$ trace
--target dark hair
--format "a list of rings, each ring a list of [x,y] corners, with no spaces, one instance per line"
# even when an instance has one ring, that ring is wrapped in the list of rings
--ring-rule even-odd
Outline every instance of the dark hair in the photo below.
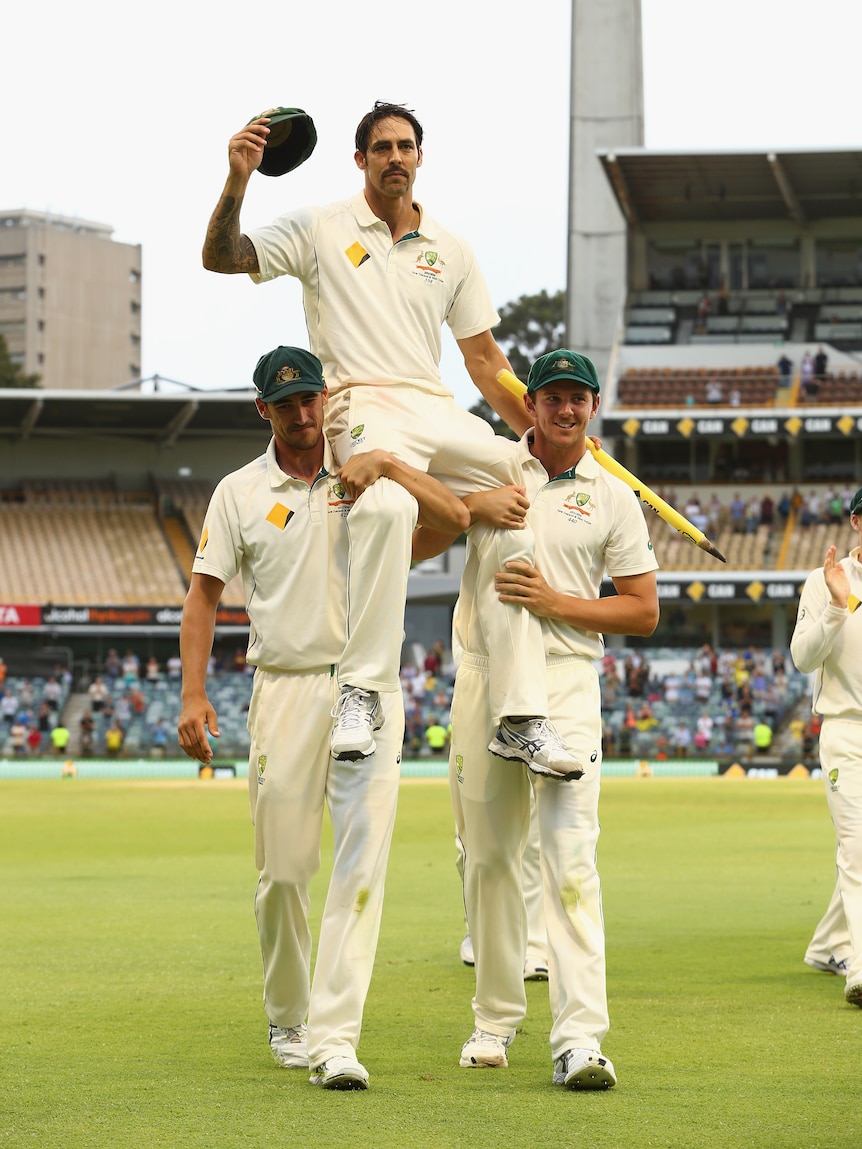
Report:
[[[422,147],[423,129],[412,110],[403,105],[380,101],[376,101],[371,111],[362,118],[356,130],[355,141],[356,150],[364,156],[367,152],[370,134],[373,126],[381,120],[389,118],[400,118],[406,120],[414,130],[417,147]]]

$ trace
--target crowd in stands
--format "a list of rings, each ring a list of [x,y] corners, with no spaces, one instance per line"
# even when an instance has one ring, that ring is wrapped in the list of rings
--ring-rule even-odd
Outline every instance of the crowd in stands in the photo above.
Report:
[[[690,522],[710,537],[715,537],[727,529],[737,534],[754,534],[760,526],[780,530],[784,528],[793,510],[797,525],[804,529],[819,523],[843,526],[848,518],[853,489],[848,483],[841,490],[831,487],[822,492],[813,489],[805,495],[798,488],[782,492],[776,500],[768,491],[744,499],[737,490],[728,498],[723,500],[714,491],[707,500],[693,492],[684,500],[672,489],[659,488],[657,493],[672,506],[678,507]]]
[[[811,757],[820,731],[804,704],[810,693],[808,679],[795,670],[785,650],[714,650],[706,644],[698,649],[608,650],[598,668],[602,688],[604,753],[607,758],[738,757],[770,752],[775,734],[782,726],[790,737],[790,748],[801,757]],[[71,730],[64,725],[63,712],[71,695],[72,675],[61,668],[48,678],[0,681],[0,720],[5,728],[0,748],[7,757],[75,754],[94,757],[177,756],[176,723],[179,715],[181,666],[178,653],[162,664],[154,657],[144,662],[130,649],[122,656],[112,649],[88,685],[78,688],[85,708]],[[418,659],[406,658],[400,672],[406,717],[404,757],[446,757],[451,734],[450,715],[455,669],[451,654],[439,640]],[[213,743],[217,755],[243,757],[248,751],[247,716],[253,672],[240,648],[231,657],[217,651],[210,660],[208,690],[219,715],[221,738]],[[805,719],[794,717],[801,702]],[[0,659],[0,680],[5,678]]]

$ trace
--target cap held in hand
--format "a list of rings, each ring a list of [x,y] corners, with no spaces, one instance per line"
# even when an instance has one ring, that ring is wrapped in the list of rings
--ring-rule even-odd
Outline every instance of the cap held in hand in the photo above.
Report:
[[[296,168],[306,161],[312,153],[317,143],[317,134],[311,117],[301,108],[276,107],[260,113],[248,122],[265,117],[269,118],[269,131],[259,171],[266,176],[280,176]]]

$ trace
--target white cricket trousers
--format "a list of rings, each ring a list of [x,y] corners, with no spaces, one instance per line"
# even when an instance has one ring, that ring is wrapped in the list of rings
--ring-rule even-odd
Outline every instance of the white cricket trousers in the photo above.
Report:
[[[418,469],[430,473],[459,496],[511,484],[524,485],[513,441],[495,435],[487,422],[461,409],[451,398],[429,394],[408,385],[360,385],[339,393],[327,405],[327,432],[340,464],[356,452],[383,448]],[[339,684],[384,692],[398,691],[412,531],[416,523],[417,501],[397,483],[379,479],[356,500],[347,519],[350,544],[348,579],[348,638],[339,667]],[[547,696],[544,684],[544,650],[540,620],[521,606],[500,603],[494,589],[494,574],[510,560],[534,558],[533,531],[502,531],[477,525],[471,529],[479,560],[479,615],[492,666],[491,688],[495,718],[510,715],[547,715]]]
[[[547,932],[545,927],[538,814],[536,807],[535,792],[530,788],[530,819],[529,832],[522,859],[521,874],[527,919],[526,959],[547,966],[548,956]],[[463,887],[464,873],[464,848],[456,830],[456,865]],[[469,923],[465,910],[465,924],[469,933]]]
[[[837,961],[847,960],[846,983],[850,985],[862,984],[862,719],[828,718],[823,719],[820,737],[820,758],[827,803],[837,837],[836,882],[829,905],[809,944],[806,956],[817,960],[826,961],[833,955]]]
[[[571,1048],[597,1049],[608,1030],[604,936],[600,881],[596,866],[601,759],[600,696],[598,678],[590,660],[579,657],[548,659],[546,671],[550,716],[572,753],[586,765],[585,777],[569,783],[530,776],[525,765],[497,760],[486,748],[494,726],[488,703],[488,660],[464,654],[457,674],[452,711],[453,737],[450,754],[450,786],[457,829],[464,848],[464,897],[475,957],[476,991],[472,1004],[476,1026],[502,1036],[512,1035],[527,1013],[523,969],[527,940],[527,917],[521,877],[522,856],[529,832],[531,784],[535,793],[539,829],[544,911],[548,942],[549,985],[552,1020],[550,1046],[555,1059]]]
[[[289,1028],[307,1020],[309,1059],[312,1067],[335,1055],[355,1056],[379,933],[387,862],[396,812],[404,721],[401,694],[381,698],[386,720],[376,735],[377,752],[360,762],[339,762],[330,757],[331,710],[340,692],[330,667],[315,672],[288,674],[256,670],[248,723],[250,733],[249,792],[255,839],[255,859],[260,876],[254,902],[263,964],[265,1009],[271,1022]],[[324,806],[328,807],[334,831],[334,865],[323,912],[313,980],[310,984],[312,940],[308,925],[309,884],[320,865],[320,844]]]

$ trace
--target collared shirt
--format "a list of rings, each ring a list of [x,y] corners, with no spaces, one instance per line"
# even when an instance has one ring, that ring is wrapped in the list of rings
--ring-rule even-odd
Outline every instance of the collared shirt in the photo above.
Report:
[[[816,568],[807,578],[800,597],[797,619],[790,646],[794,663],[803,674],[815,672],[812,709],[822,717],[862,718],[862,606],[852,610],[831,605],[831,596],[822,568]],[[860,547],[856,547],[841,562],[849,581],[851,594],[857,599],[862,599],[862,562],[860,558]]]
[[[388,225],[372,212],[362,192],[352,198],[322,207],[310,207],[284,214],[267,226],[247,233],[256,250],[260,270],[251,279],[261,283],[285,274],[300,279],[311,350],[320,358],[331,394],[353,384],[408,383],[428,392],[448,396],[452,394],[442,383],[439,369],[442,324],[447,323],[456,339],[465,339],[491,329],[500,321],[470,245],[420,210],[420,227],[393,244]]]
[[[332,456],[326,443],[323,469],[311,485],[285,474],[277,464],[273,439],[265,454],[222,479],[211,497],[192,571],[213,576],[227,583],[241,571],[250,624],[247,662],[270,670],[299,671],[315,669],[339,662],[346,638],[346,578],[348,547],[346,516],[351,504],[333,470]]]
[[[516,445],[530,507],[527,518],[535,537],[535,565],[552,588],[564,594],[594,600],[599,598],[602,578],[632,576],[658,569],[645,520],[636,496],[629,487],[598,464],[590,452],[586,452],[576,467],[550,480],[544,466],[529,451],[529,430]],[[456,616],[457,640],[467,652],[488,656],[476,609],[477,593],[496,593],[494,589],[477,587],[477,560],[468,535],[468,551]],[[577,655],[595,659],[604,654],[603,636],[597,632],[576,628],[558,620],[542,619],[546,657]]]

